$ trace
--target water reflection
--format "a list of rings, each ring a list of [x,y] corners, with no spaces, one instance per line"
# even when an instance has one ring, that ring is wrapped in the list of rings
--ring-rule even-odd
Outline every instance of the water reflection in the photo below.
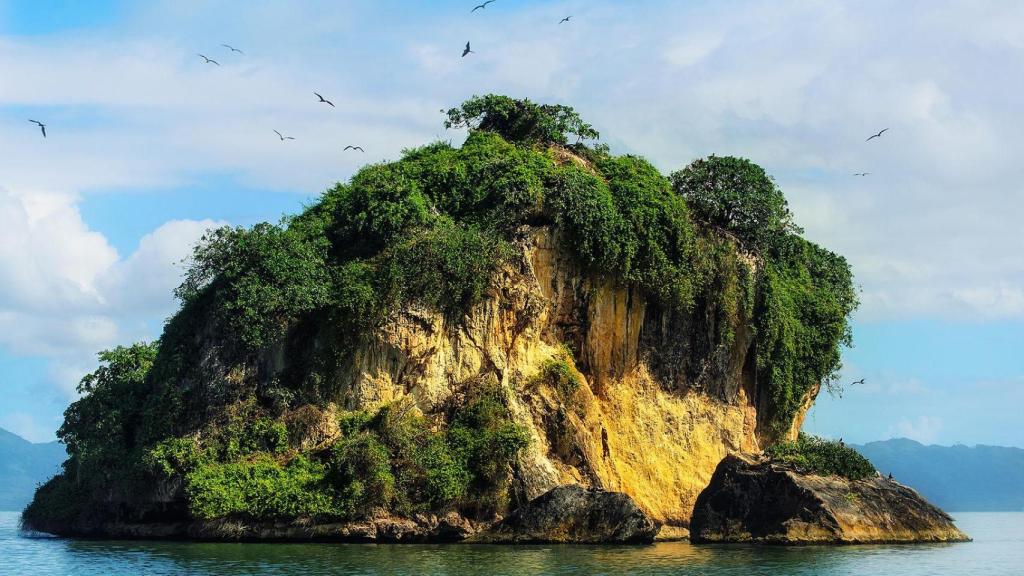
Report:
[[[411,575],[456,574],[493,576],[537,574],[748,575],[786,574],[834,576],[860,574],[912,575],[931,574],[1018,574],[1024,564],[1024,514],[1004,515],[982,514],[963,519],[961,526],[977,540],[970,544],[911,546],[801,547],[730,546],[695,546],[684,543],[613,547],[581,546],[394,545],[296,544],[249,544],[79,541],[56,539],[25,538],[16,532],[16,515],[0,513],[0,574],[60,574],[118,576],[125,574],[184,574],[237,576],[241,574],[302,575],[339,574],[406,574]]]

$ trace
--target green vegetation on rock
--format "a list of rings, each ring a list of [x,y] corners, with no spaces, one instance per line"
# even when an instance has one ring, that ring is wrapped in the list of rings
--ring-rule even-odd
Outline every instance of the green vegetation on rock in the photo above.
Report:
[[[772,459],[790,464],[803,472],[819,475],[836,475],[852,480],[857,480],[877,474],[874,466],[857,451],[839,441],[826,440],[809,434],[800,433],[796,441],[778,443],[768,448],[767,453]]]
[[[553,226],[585,273],[612,278],[641,291],[653,305],[669,311],[691,312],[697,303],[714,303],[716,340],[729,344],[742,321],[755,336],[758,377],[767,390],[766,415],[776,433],[788,429],[806,395],[838,370],[840,345],[849,343],[848,315],[857,304],[847,261],[801,238],[779,189],[760,168],[744,159],[711,157],[667,178],[641,157],[611,155],[606,147],[582,144],[599,134],[570,108],[492,95],[477,97],[448,112],[448,126],[470,128],[461,147],[439,142],[405,151],[400,160],[366,166],[297,215],[273,224],[211,230],[195,249],[186,278],[176,293],[182,304],[157,342],[101,352],[99,369],[82,381],[82,398],[69,407],[60,435],[70,451],[63,474],[40,489],[24,517],[30,521],[96,517],[134,510],[131,495],[155,486],[183,486],[188,518],[358,518],[380,510],[402,514],[453,509],[484,517],[507,509],[513,463],[528,435],[514,422],[502,398],[511,392],[484,378],[465,383],[458,404],[424,415],[399,402],[373,413],[351,412],[341,416],[342,437],[331,446],[301,446],[286,416],[308,405],[324,411],[342,396],[335,381],[365,337],[402,309],[433,310],[456,322],[487,296],[500,270],[516,262],[524,227]],[[541,376],[568,398],[580,384],[566,361],[545,364]]]

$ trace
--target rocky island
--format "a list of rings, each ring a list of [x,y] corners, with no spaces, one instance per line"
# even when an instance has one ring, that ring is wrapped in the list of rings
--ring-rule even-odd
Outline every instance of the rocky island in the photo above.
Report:
[[[579,542],[646,542],[661,532],[684,536],[696,506],[701,539],[727,533],[736,511],[718,505],[741,495],[715,488],[740,473],[729,454],[754,453],[795,440],[806,412],[840,367],[840,347],[850,341],[848,316],[858,303],[847,261],[802,237],[776,184],[761,168],[743,158],[704,158],[666,177],[641,157],[612,155],[572,108],[488,95],[448,111],[447,127],[469,129],[459,148],[440,141],[407,151],[399,161],[371,165],[326,192],[318,202],[280,224],[211,230],[198,246],[177,296],[182,304],[158,340],[101,352],[99,369],[84,378],[59,434],[70,455],[61,474],[41,487],[22,517],[25,528],[72,536],[272,540]],[[930,539],[907,524],[902,540]],[[799,484],[792,479],[759,486],[790,490]],[[875,540],[895,540],[877,523]],[[749,514],[735,519],[754,534]],[[865,486],[857,498],[875,498]]]

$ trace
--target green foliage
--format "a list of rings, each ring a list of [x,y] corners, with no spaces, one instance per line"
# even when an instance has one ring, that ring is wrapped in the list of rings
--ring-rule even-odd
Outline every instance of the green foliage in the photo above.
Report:
[[[850,269],[845,259],[796,236],[789,236],[773,259],[766,262],[760,284],[755,316],[756,338],[756,362],[759,379],[768,389],[770,417],[777,433],[788,427],[810,389],[820,383],[829,384],[841,367],[840,344],[850,345],[852,338],[848,317],[858,304]]]
[[[282,422],[260,415],[260,411],[251,403],[244,403],[229,407],[224,414],[224,421],[206,430],[207,442],[207,451],[212,452],[220,461],[233,461],[246,456],[259,453],[281,454],[288,450],[289,446],[287,426]]]
[[[145,457],[145,462],[152,471],[163,477],[171,477],[177,474],[183,474],[191,471],[200,465],[208,461],[208,457],[200,448],[196,439],[191,437],[172,437],[158,443],[148,451]]]
[[[668,181],[644,160],[630,156],[618,158],[605,157],[597,160],[595,173],[574,163],[561,166],[552,175],[548,201],[557,223],[565,228],[581,261],[596,270],[639,285],[654,298],[671,307],[686,307],[692,303],[695,282],[692,253],[693,232],[685,202],[671,191]]]
[[[464,227],[443,216],[433,226],[398,243],[384,254],[381,265],[387,276],[382,290],[397,302],[416,301],[452,314],[458,314],[479,301],[490,284],[494,268],[508,257],[509,246],[492,232],[486,232],[473,227]]]
[[[340,424],[344,435],[331,450],[329,479],[342,500],[339,507],[356,516],[367,514],[377,507],[407,514],[423,511],[457,508],[467,513],[486,516],[507,508],[509,468],[515,457],[528,441],[527,431],[512,422],[495,385],[476,383],[469,389],[466,403],[454,409],[447,427],[436,429],[424,417],[416,415],[409,405],[395,404],[384,407],[372,416],[364,412],[347,413]]]
[[[836,475],[852,480],[857,480],[871,476],[876,473],[874,466],[855,450],[838,441],[827,440],[811,435],[800,433],[796,441],[775,444],[766,451],[772,459],[792,464],[804,472],[819,475]]]
[[[395,476],[393,472],[389,449],[374,434],[367,432],[358,432],[337,443],[332,449],[330,480],[333,485],[338,487],[344,501],[344,508],[354,514],[365,514],[375,508],[391,508],[396,498],[395,487]]]
[[[322,488],[326,467],[303,456],[297,456],[283,466],[268,455],[261,455],[250,460],[228,463],[210,463],[201,466],[186,475],[186,494],[190,511],[196,518],[209,519],[225,517],[243,517],[253,519],[286,519],[304,516],[337,516],[332,494]]]
[[[799,231],[794,225],[785,197],[772,178],[759,166],[743,158],[713,156],[695,161],[684,169],[672,174],[671,179],[676,192],[682,196],[698,218],[709,224],[734,235],[749,248],[759,250],[769,247],[779,238],[791,232]]]
[[[571,400],[582,385],[580,378],[565,357],[550,358],[544,362],[537,374],[532,377],[527,385],[534,386],[543,383],[550,386],[559,393],[563,400],[567,402]]]
[[[445,128],[464,127],[479,130],[496,132],[510,142],[531,144],[542,143],[566,144],[568,134],[576,135],[578,139],[597,139],[600,135],[592,126],[584,122],[572,108],[564,105],[539,105],[527,99],[514,99],[501,95],[490,94],[483,96],[475,96],[463,103],[460,107],[448,109]]]
[[[89,490],[74,481],[66,474],[58,474],[37,488],[36,492],[32,501],[23,512],[21,521],[23,525],[44,528],[49,523],[62,524],[66,525],[77,520],[93,511],[98,506],[91,498]]]
[[[502,390],[495,381],[483,380],[467,388],[465,401],[456,407],[452,415],[447,434],[447,442],[456,459],[463,464],[469,475],[469,486],[462,507],[484,517],[503,510],[509,502],[510,466],[517,454],[529,444],[529,436],[526,430],[511,421],[511,417],[502,397]]]
[[[125,347],[121,346],[99,353],[100,367],[83,378],[78,387],[81,398],[70,405],[65,412],[65,421],[56,434],[66,446],[70,459],[65,466],[77,481],[88,479],[100,483],[115,480],[118,468],[128,461],[149,424],[143,417],[149,389],[146,377],[156,355],[157,347],[152,344],[140,343]]]
[[[183,283],[176,291],[176,295],[186,304],[207,295],[213,302],[214,313],[223,333],[230,335],[229,341],[239,342],[244,350],[256,350],[283,336],[290,319],[325,306],[331,297],[330,274],[326,259],[328,244],[325,238],[305,238],[294,232],[262,222],[250,229],[223,227],[208,232],[194,250],[191,265]]]

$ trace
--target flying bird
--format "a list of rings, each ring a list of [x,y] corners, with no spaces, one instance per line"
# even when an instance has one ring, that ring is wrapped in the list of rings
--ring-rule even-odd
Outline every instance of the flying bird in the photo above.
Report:
[[[319,102],[326,103],[333,107],[335,107],[335,105],[330,101],[326,99],[321,95],[318,93],[313,93],[319,98]]]
[[[358,146],[357,146],[348,145],[343,148],[343,151],[352,150],[357,150],[361,152],[365,152],[365,151],[362,147]]]
[[[867,172],[860,172],[862,173],[857,173],[851,174],[854,176],[865,176],[871,174]]]
[[[36,124],[40,127],[42,134],[42,135],[45,139],[46,136],[46,125],[41,122],[35,120],[29,119],[28,121]]]
[[[241,50],[227,44],[221,44],[221,46],[227,48],[233,52],[241,54],[245,55],[243,54],[245,53]]]
[[[476,53],[471,50],[469,41],[467,41],[466,45],[462,54],[462,57],[464,57],[468,54],[472,53]]]
[[[572,15],[568,16],[559,21],[559,24],[567,22],[569,22]]]
[[[487,0],[481,4],[474,7],[471,11],[471,13],[476,11],[478,9],[485,9],[487,5],[495,1],[496,0]]]
[[[274,131],[279,137],[281,141],[288,140],[292,140],[296,139],[294,137],[286,136],[282,135],[280,132],[275,129]]]
[[[864,384],[865,380],[864,378],[860,379],[860,380],[852,382],[851,385],[853,385]]]
[[[210,58],[209,58],[202,54],[198,54],[198,57],[199,56],[205,60],[205,63],[209,64],[211,63],[220,66],[219,62],[216,61]]]
[[[876,134],[870,136],[866,141],[869,141],[875,138],[877,138],[881,137],[884,132],[885,132],[890,129],[889,128],[885,128]]]

